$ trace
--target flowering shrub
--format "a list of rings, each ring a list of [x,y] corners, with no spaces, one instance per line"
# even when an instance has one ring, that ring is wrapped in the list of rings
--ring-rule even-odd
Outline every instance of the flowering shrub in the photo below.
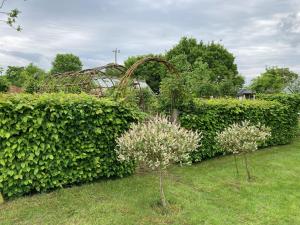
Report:
[[[235,123],[230,126],[221,132],[217,133],[216,139],[219,144],[225,151],[233,153],[235,158],[235,164],[236,160],[235,154],[243,153],[245,161],[246,170],[247,170],[248,179],[251,179],[250,174],[248,168],[246,153],[254,151],[258,149],[258,145],[263,142],[267,140],[271,135],[270,128],[260,124],[256,125],[251,125],[249,121],[243,121],[241,124]],[[238,174],[237,163],[236,165],[237,172]]]
[[[127,161],[134,160],[154,170],[158,169],[160,172],[161,198],[163,206],[166,206],[162,185],[162,171],[166,169],[171,164],[177,162],[182,163],[191,163],[190,153],[196,150],[202,137],[200,133],[199,133],[184,129],[177,124],[169,122],[166,117],[156,116],[144,123],[139,123],[131,125],[131,129],[117,139],[117,153],[119,161]]]

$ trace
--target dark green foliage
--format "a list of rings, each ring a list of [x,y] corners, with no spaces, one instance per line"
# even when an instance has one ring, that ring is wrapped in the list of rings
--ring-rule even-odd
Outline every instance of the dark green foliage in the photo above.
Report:
[[[271,68],[266,68],[266,71],[259,76],[253,79],[250,88],[258,93],[270,93],[268,94],[280,93],[294,81],[296,81],[298,77],[298,74],[286,68],[270,67]]]
[[[191,94],[203,97],[204,96],[234,96],[244,83],[244,78],[238,74],[237,66],[233,54],[228,51],[224,46],[213,42],[206,44],[201,41],[199,42],[194,38],[183,37],[175,46],[160,56],[165,58],[173,64],[177,68],[178,72],[183,73],[186,81],[196,81],[197,85],[192,88],[189,87]],[[140,66],[134,73],[134,77],[145,79],[147,83],[155,93],[160,93],[160,86],[164,78],[168,77],[166,68],[162,65],[156,62],[150,62]],[[125,62],[125,66],[128,68],[137,61],[145,57],[155,55],[149,54],[149,55],[129,57]],[[202,89],[206,89],[203,92]]]
[[[72,184],[87,182],[103,177],[110,177],[114,176],[121,177],[132,173],[134,169],[133,163],[120,163],[116,160],[115,147],[115,138],[127,129],[130,123],[136,121],[139,115],[129,108],[108,99],[99,99],[85,95],[63,94],[44,94],[42,95],[0,95],[0,190],[6,198],[23,195],[28,193],[45,191]]]
[[[79,57],[75,55],[71,54],[57,54],[53,62],[52,63],[52,67],[50,73],[53,74],[59,73],[70,72],[78,71],[82,70],[82,62],[81,62]]]
[[[22,87],[25,81],[26,81],[26,77],[23,76],[22,72],[24,71],[24,67],[10,66],[9,65],[6,71],[6,74],[7,78],[11,84],[20,87]]]
[[[186,103],[184,102],[188,102],[190,98],[189,90],[186,84],[185,78],[182,73],[178,75],[172,74],[163,79],[161,83],[160,89],[159,102],[160,106],[163,111],[168,111],[168,110],[176,108],[177,109],[181,107]]]
[[[180,119],[182,126],[189,129],[198,130],[203,132],[202,146],[200,147],[199,151],[194,154],[193,158],[196,162],[207,158],[211,158],[217,155],[224,154],[217,145],[215,141],[216,132],[221,131],[233,123],[248,120],[254,123],[261,123],[271,128],[272,136],[266,143],[266,146],[285,144],[289,143],[295,135],[297,128],[297,122],[295,122],[295,118],[297,118],[297,112],[289,110],[289,107],[280,103],[274,101],[254,100],[244,100],[242,101],[234,99],[201,100],[197,99],[184,107],[181,114]]]
[[[266,100],[272,101],[276,101],[286,105],[289,106],[290,110],[300,112],[300,94],[258,94],[256,97],[256,98]]]
[[[40,82],[45,78],[46,74],[44,70],[38,67],[31,63],[24,67],[8,66],[8,68],[6,72],[6,76],[9,82],[13,85],[24,88],[26,92],[31,93],[36,92],[38,89]]]
[[[46,76],[47,76],[45,71],[42,69],[36,66],[31,63],[26,67],[22,73],[23,76],[26,77],[26,80],[23,85],[24,88],[27,93],[34,93],[38,91],[42,82],[44,81]]]
[[[170,62],[175,58],[185,56],[187,63],[191,66],[187,67],[182,67],[180,63],[180,68],[187,68],[180,72],[185,72],[187,80],[191,79],[195,81],[195,77],[199,88],[198,89],[192,88],[191,91],[196,91],[196,94],[202,96],[235,96],[239,88],[241,88],[244,83],[244,78],[238,74],[237,66],[233,54],[228,51],[225,47],[217,43],[212,42],[205,45],[202,41],[198,42],[196,39],[192,38],[183,37],[177,45],[176,45],[166,53],[166,57]],[[200,91],[202,85],[205,89],[205,92]]]
[[[170,60],[174,57],[180,55],[185,55],[187,56],[187,60],[192,66],[195,62],[199,57],[202,58],[204,57],[205,46],[203,42],[201,41],[199,44],[198,41],[194,38],[192,38],[182,37],[179,42],[178,44],[177,44],[166,53],[166,57],[169,61]]]
[[[9,88],[10,84],[10,83],[7,78],[6,76],[1,76],[0,74],[0,92],[7,92]]]
[[[131,87],[133,86],[129,86],[122,90],[125,97],[119,98],[119,101],[123,102],[130,107],[136,109],[138,109],[145,113],[150,115],[153,114],[157,114],[159,110],[158,96],[149,88],[140,88],[142,89]],[[106,95],[107,96],[113,98],[117,98],[116,94],[118,94],[118,91],[114,89],[107,90]]]

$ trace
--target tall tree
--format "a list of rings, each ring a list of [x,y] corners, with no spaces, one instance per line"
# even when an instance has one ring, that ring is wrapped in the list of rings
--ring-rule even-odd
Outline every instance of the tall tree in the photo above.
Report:
[[[191,90],[195,90],[197,92],[197,96],[222,95],[235,95],[240,87],[241,88],[244,83],[244,79],[238,72],[234,56],[225,48],[221,45],[213,42],[205,45],[202,41],[198,42],[195,38],[191,38],[183,37],[178,44],[165,53],[167,54],[160,56],[165,58],[174,64],[179,72],[183,73],[186,78],[185,81],[186,85],[196,81],[198,89],[195,84]],[[147,84],[158,94],[161,81],[166,77],[172,79],[167,76],[167,72],[163,66],[157,63],[149,63],[141,66],[135,73],[135,77],[145,77]],[[138,56],[134,57],[129,57],[125,62],[125,66],[128,67],[145,56]],[[206,89],[201,92],[200,88]]]
[[[30,84],[31,86],[35,85],[42,79],[46,76],[46,75],[45,71],[31,63],[25,67],[10,66],[9,65],[7,70],[6,71],[6,76],[5,76],[10,83],[10,84],[27,89],[27,88]]]
[[[166,57],[171,61],[179,55],[185,55],[187,59],[188,63],[190,63],[191,67],[190,71],[186,71],[186,76],[191,76],[191,80],[195,82],[198,75],[197,83],[198,87],[197,95],[202,95],[206,93],[205,95],[235,95],[238,89],[241,88],[244,83],[244,78],[238,73],[237,66],[234,61],[235,59],[233,55],[223,46],[219,44],[213,42],[208,44],[204,44],[201,40],[199,43],[196,39],[192,38],[183,37],[177,45],[176,45],[166,53]],[[203,91],[199,90],[200,87],[206,89]]]
[[[21,87],[23,86],[26,79],[23,75],[22,73],[24,69],[24,67],[12,66],[8,66],[7,71],[6,69],[6,74],[7,78],[11,84],[16,86]]]
[[[82,69],[82,62],[81,62],[79,57],[72,54],[57,54],[53,62],[52,63],[52,67],[50,72],[51,74],[68,72],[77,71],[83,70]]]
[[[213,73],[209,68],[207,63],[201,62],[203,61],[199,58],[194,64],[193,70],[185,74],[187,85],[189,87],[188,89],[193,97],[214,96],[220,95],[219,94],[219,90],[218,85],[214,82],[212,82]]]
[[[7,92],[9,88],[10,84],[6,76],[0,75],[0,92]]]
[[[290,70],[288,68],[270,67],[265,69],[267,70],[259,76],[253,79],[250,86],[251,89],[259,93],[279,93],[283,91],[288,85],[298,78],[298,74]]]
[[[31,63],[26,67],[25,67],[21,74],[21,76],[26,78],[26,79],[23,86],[24,87],[26,92],[31,93],[37,92],[41,83],[45,78],[46,76],[46,72],[42,69],[38,67]]]
[[[200,56],[202,58],[205,52],[205,46],[201,40],[198,44],[197,39],[193,38],[182,37],[178,44],[177,44],[166,53],[166,58],[169,60],[178,55],[186,55],[188,63],[189,62],[192,66],[196,61]]]

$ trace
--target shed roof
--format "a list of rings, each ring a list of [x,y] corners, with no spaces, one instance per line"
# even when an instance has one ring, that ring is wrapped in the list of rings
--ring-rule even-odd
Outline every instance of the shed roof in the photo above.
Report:
[[[240,91],[236,94],[239,96],[247,94],[255,94],[255,91],[244,89],[240,89],[242,90],[238,90]]]

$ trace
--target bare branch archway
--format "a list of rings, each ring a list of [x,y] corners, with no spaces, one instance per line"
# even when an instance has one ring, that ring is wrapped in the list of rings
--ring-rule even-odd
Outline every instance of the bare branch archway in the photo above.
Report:
[[[103,89],[117,86],[119,82],[115,82],[107,73],[108,70],[116,70],[121,77],[125,73],[126,69],[124,66],[117,64],[111,63],[104,66],[94,68],[90,69],[86,69],[81,71],[60,73],[49,75],[41,86],[39,92],[53,92],[58,91],[71,92],[76,90],[81,91],[101,97],[104,96],[104,91]]]
[[[178,76],[179,73],[178,72],[174,66],[171,63],[164,59],[159,57],[148,57],[141,59],[136,62],[129,68],[127,70],[125,74],[122,78],[119,84],[119,89],[121,94],[123,90],[127,86],[130,79],[131,78],[133,77],[135,71],[142,65],[149,62],[155,62],[159,63],[163,65],[167,68],[169,72]]]
[[[124,92],[131,78],[133,77],[134,73],[140,66],[149,62],[156,62],[161,64],[165,66],[169,72],[178,78],[179,78],[179,74],[173,64],[162,58],[158,57],[146,57],[136,62],[128,69],[127,70],[125,74],[122,78],[120,82],[118,87],[117,94],[120,97],[124,97]],[[171,117],[171,121],[173,121],[173,122],[177,121],[178,114],[178,110],[176,108],[172,102],[172,104],[170,109]],[[174,102],[175,101],[174,97],[172,97],[171,101]],[[141,91],[140,98],[143,98]],[[140,104],[140,107],[144,108],[144,106]],[[177,96],[174,94],[171,96]]]

